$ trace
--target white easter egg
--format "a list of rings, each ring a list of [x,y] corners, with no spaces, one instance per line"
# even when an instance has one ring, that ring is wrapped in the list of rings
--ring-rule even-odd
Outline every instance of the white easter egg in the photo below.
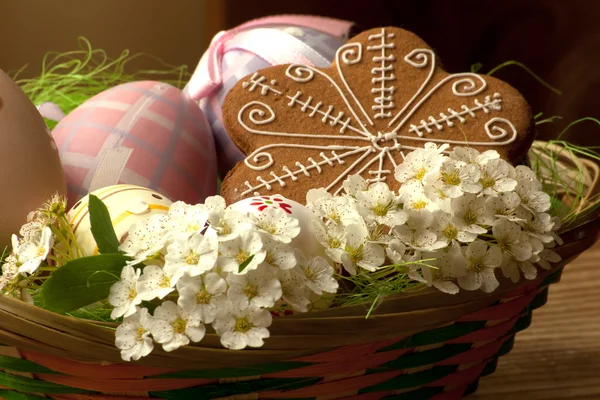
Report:
[[[112,223],[117,237],[122,242],[131,225],[154,214],[166,214],[172,202],[163,195],[150,189],[133,185],[113,185],[95,191],[91,193],[99,198],[106,206],[110,214]],[[75,236],[85,255],[98,254],[97,246],[92,234],[89,216],[89,196],[85,196],[75,204],[73,208],[68,212],[68,218],[74,230]]]
[[[301,204],[278,195],[271,196],[260,196],[248,198],[237,202],[230,206],[231,209],[237,211],[247,214],[252,214],[257,215],[269,207],[276,207],[282,209],[291,216],[298,219],[301,231],[297,237],[292,240],[291,245],[295,248],[301,250],[306,257],[325,256],[325,250],[316,237],[312,222],[316,217],[308,208]]]
[[[316,217],[306,206],[278,195],[272,196],[261,196],[244,199],[231,205],[231,209],[247,214],[257,215],[269,207],[277,207],[282,209],[291,216],[298,219],[300,228],[300,232],[298,236],[292,240],[291,246],[295,248],[300,249],[307,259],[319,256],[323,257],[327,259],[324,248],[317,239],[316,235],[312,222]],[[330,307],[331,301],[334,295],[330,294],[325,294],[321,296],[313,293],[310,299],[312,303],[309,307],[309,311],[315,311],[324,310]],[[295,314],[296,313],[289,304],[282,299],[277,303],[271,312],[274,317],[281,317]]]

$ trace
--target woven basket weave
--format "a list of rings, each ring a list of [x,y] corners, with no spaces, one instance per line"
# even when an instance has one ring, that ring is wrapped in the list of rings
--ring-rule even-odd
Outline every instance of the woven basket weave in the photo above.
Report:
[[[600,232],[600,223],[592,221],[562,235],[565,244],[555,249],[564,259],[551,270],[542,272],[536,280],[514,284],[505,279],[493,294],[465,291],[453,296],[430,289],[397,295],[383,302],[367,320],[365,306],[345,307],[275,319],[270,329],[271,335],[263,348],[239,351],[226,350],[221,347],[217,335],[209,333],[199,346],[186,346],[170,354],[159,349],[137,363],[123,363],[114,344],[114,332],[102,325],[55,314],[9,297],[0,296],[0,342],[6,344],[0,347],[0,398],[10,400],[49,398],[65,400],[129,400],[133,398],[190,399],[230,398],[235,399],[424,399],[447,400],[458,399],[476,390],[479,378],[494,371],[498,358],[511,350],[516,333],[530,326],[533,310],[545,304],[550,284],[558,281],[564,267],[594,243]],[[597,168],[590,167],[588,191],[594,190],[597,180]]]

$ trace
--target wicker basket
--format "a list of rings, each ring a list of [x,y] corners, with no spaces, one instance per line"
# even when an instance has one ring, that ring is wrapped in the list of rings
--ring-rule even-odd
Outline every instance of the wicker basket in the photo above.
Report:
[[[534,310],[546,302],[549,284],[559,281],[563,267],[594,244],[600,232],[600,223],[592,221],[562,235],[565,244],[556,249],[564,260],[532,281],[523,281],[515,285],[505,279],[494,293],[464,292],[452,296],[430,289],[402,294],[384,301],[367,320],[364,306],[346,307],[276,319],[270,329],[271,335],[262,349],[235,351],[222,349],[216,335],[208,333],[200,346],[188,346],[171,353],[158,349],[137,363],[123,363],[114,344],[114,332],[102,325],[55,314],[9,297],[0,297],[0,342],[6,344],[0,347],[0,398],[12,400],[48,398],[70,400],[153,398],[172,399],[212,399],[216,398],[255,399],[424,399],[447,400],[457,399],[476,390],[479,378],[494,371],[498,358],[511,350],[516,333],[528,327]],[[586,161],[582,164],[590,171],[585,182],[590,193],[594,190],[598,179],[598,168]]]

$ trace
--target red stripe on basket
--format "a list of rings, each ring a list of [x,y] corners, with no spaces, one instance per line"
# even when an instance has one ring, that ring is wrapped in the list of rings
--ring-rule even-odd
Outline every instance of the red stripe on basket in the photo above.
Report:
[[[526,283],[522,286],[507,294],[506,298],[516,297],[524,295],[530,293],[530,292],[538,290],[541,284],[542,280],[543,279],[536,279],[536,280]]]
[[[399,339],[394,339],[390,340],[387,340],[342,347],[326,352],[294,359],[293,361],[308,362],[314,362],[319,363],[324,362],[349,360],[353,360],[357,358],[375,353],[379,349],[384,348],[397,342]]]
[[[83,379],[80,377],[43,374],[35,374],[42,380],[80,389],[105,392],[146,392],[172,390],[181,389],[210,384],[218,383],[218,380],[195,379],[93,379],[89,378]]]
[[[429,387],[433,387],[446,386],[453,387],[457,385],[467,385],[473,382],[480,376],[484,369],[487,362],[487,360],[475,366],[468,369],[455,372],[444,377],[438,380],[426,384],[423,386]]]
[[[351,360],[346,360],[323,363],[297,369],[262,375],[265,378],[299,378],[308,377],[351,374],[358,371],[379,366],[385,363],[395,359],[408,352],[408,348],[396,351],[391,351],[372,354],[361,356],[353,356]]]
[[[491,326],[480,329],[460,337],[450,340],[445,343],[449,344],[466,343],[471,343],[492,340],[505,335],[512,329],[518,320],[520,315],[509,320],[496,325]]]
[[[461,318],[459,321],[475,321],[498,320],[509,319],[521,313],[534,298],[537,294],[537,291],[535,291],[516,299],[494,306],[489,307]]]
[[[71,376],[97,378],[113,378],[122,379],[141,378],[145,376],[149,376],[173,372],[174,370],[128,364],[119,364],[101,365],[89,363],[84,363],[61,358],[45,354],[22,350],[21,353],[24,359],[28,360],[57,372],[60,372]]]
[[[344,393],[375,385],[392,379],[397,376],[402,375],[402,371],[389,372],[366,375],[330,382],[326,382],[308,387],[290,391],[270,391],[259,394],[259,398],[270,399],[299,398],[333,395],[337,393]]]
[[[462,386],[449,391],[445,391],[434,396],[429,399],[431,400],[459,400],[463,398],[463,395],[466,390],[468,386],[464,385]]]
[[[497,354],[503,344],[508,338],[504,337],[499,339],[496,341],[477,348],[473,348],[465,352],[441,361],[435,364],[440,366],[447,365],[452,365],[471,364],[478,363],[491,358]]]

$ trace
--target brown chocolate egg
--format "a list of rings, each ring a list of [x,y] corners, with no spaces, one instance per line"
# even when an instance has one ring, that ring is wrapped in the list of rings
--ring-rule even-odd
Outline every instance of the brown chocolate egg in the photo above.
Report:
[[[66,195],[66,182],[56,145],[44,121],[36,108],[13,80],[0,70],[0,185],[2,192],[0,199],[0,244],[2,248],[10,243],[11,234],[18,232],[22,224],[26,222],[28,213],[38,208],[55,193]]]

